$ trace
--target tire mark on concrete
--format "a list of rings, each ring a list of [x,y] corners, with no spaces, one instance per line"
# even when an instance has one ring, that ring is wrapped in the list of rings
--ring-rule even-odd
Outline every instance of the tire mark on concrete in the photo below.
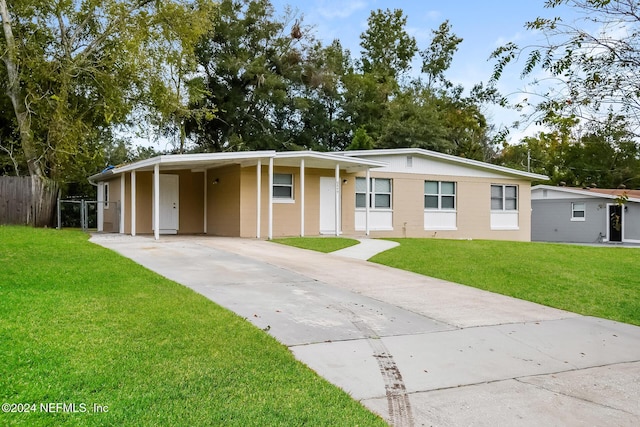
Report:
[[[388,407],[390,424],[398,427],[403,426],[414,427],[414,420],[408,394],[400,371],[391,354],[375,331],[368,325],[350,309],[342,305],[338,308],[344,312],[348,313],[352,324],[364,335],[373,352],[373,356],[377,362],[384,384]]]

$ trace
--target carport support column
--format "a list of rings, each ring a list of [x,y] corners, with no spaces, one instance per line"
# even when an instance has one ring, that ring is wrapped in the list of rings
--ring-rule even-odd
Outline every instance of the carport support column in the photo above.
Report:
[[[153,199],[153,203],[154,207],[153,212],[154,236],[155,240],[159,240],[159,212],[160,208],[159,197],[159,164],[154,164],[153,183],[153,192],[154,196]]]
[[[370,169],[367,168],[366,173],[366,189],[365,212],[365,235],[369,237],[370,231],[370,189],[371,191],[370,184],[371,179],[370,174]]]
[[[300,236],[304,238],[305,232],[305,161],[303,157],[300,162],[300,216],[301,214],[300,221],[301,225],[300,232]]]
[[[339,237],[340,231],[340,189],[341,189],[339,164],[336,164],[335,171],[335,235]]]
[[[131,173],[131,235],[136,237],[136,172],[134,169]]]
[[[205,169],[203,175],[204,183],[203,206],[204,204],[203,211],[203,230],[204,234],[208,234],[208,226],[207,222],[208,208],[207,203],[208,205],[208,182],[207,184],[208,176],[208,171],[209,170]]]
[[[120,192],[121,192],[120,199],[120,216],[119,233],[124,235],[125,229],[125,210],[126,206],[125,199],[126,189],[125,185],[126,179],[126,173],[121,173]]]
[[[268,195],[268,239],[272,241],[273,235],[273,157],[269,157],[268,182],[268,186],[269,190]]]
[[[261,159],[258,159],[256,170],[257,175],[256,182],[257,187],[256,198],[256,204],[257,202],[256,211],[256,238],[260,239],[261,235],[261,179],[262,163]]]

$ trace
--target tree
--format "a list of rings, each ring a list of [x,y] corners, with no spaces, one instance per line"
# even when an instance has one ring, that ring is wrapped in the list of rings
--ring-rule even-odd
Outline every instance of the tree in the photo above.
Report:
[[[127,126],[133,114],[144,105],[160,105],[156,82],[169,84],[157,75],[179,61],[170,62],[174,58],[183,58],[193,40],[184,36],[191,33],[172,21],[177,17],[193,25],[192,17],[205,0],[176,0],[161,2],[153,0],[27,0],[11,3],[0,0],[0,14],[3,26],[3,35],[0,39],[0,53],[4,66],[0,75],[8,77],[0,82],[13,107],[13,118],[4,118],[14,124],[16,129],[11,139],[2,138],[3,152],[11,151],[19,140],[20,154],[15,158],[27,164],[30,175],[51,178],[61,183],[82,180],[104,166],[105,150],[118,139],[116,135],[118,126]],[[169,62],[154,61],[162,56],[167,57]]]
[[[299,124],[299,107],[295,95],[300,92],[303,84],[304,60],[308,34],[290,14],[281,20],[274,17],[274,8],[268,0],[222,0],[219,5],[213,28],[199,43],[196,50],[198,61],[203,70],[206,93],[199,102],[191,102],[191,108],[211,108],[217,111],[215,117],[201,123],[190,120],[188,131],[195,135],[198,149],[206,151],[226,151],[297,148],[296,141],[291,137]]]
[[[433,88],[436,82],[440,82],[446,89],[453,85],[445,78],[445,72],[450,68],[454,55],[463,39],[453,34],[448,19],[441,24],[437,30],[432,30],[433,36],[430,46],[426,49],[420,52],[423,62],[421,71],[427,75],[427,87]]]
[[[360,35],[362,51],[362,69],[364,73],[373,73],[379,76],[396,79],[409,70],[413,59],[417,51],[417,44],[415,38],[409,36],[405,29],[407,19],[401,9],[385,10],[378,9],[377,11],[372,11],[367,21],[368,29]]]
[[[633,131],[638,134],[640,123],[640,44],[638,36],[640,29],[640,3],[636,0],[547,0],[544,6],[550,9],[568,7],[571,12],[577,13],[580,17],[574,24],[559,17],[549,19],[540,17],[526,24],[526,28],[543,33],[545,42],[538,46],[520,46],[514,43],[509,43],[495,50],[492,56],[496,61],[493,77],[494,82],[502,76],[507,65],[525,56],[522,77],[532,77],[539,69],[549,77],[531,82],[536,96],[541,96],[541,101],[534,105],[533,119],[546,123],[556,115],[579,118],[584,122],[602,123],[606,119],[607,111],[611,108],[633,119]]]

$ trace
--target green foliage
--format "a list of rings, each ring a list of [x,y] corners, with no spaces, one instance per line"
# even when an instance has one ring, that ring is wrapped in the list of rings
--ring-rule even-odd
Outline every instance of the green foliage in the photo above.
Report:
[[[366,31],[361,34],[362,59],[362,68],[364,72],[393,78],[397,78],[410,69],[412,60],[418,50],[416,40],[406,32],[405,28],[407,20],[401,9],[385,10],[378,9],[377,11],[372,11],[367,21],[368,27]]]
[[[351,143],[347,149],[350,150],[368,150],[373,149],[373,145],[374,141],[367,133],[366,129],[360,126],[355,132],[354,137]]]
[[[461,241],[434,239],[391,239],[399,242],[400,246],[374,256],[370,261],[462,284],[582,314],[640,325],[640,266],[637,261],[638,249],[498,241]]]
[[[426,49],[420,52],[422,59],[422,72],[427,74],[427,86],[431,88],[438,80],[444,87],[450,87],[453,85],[445,78],[444,74],[450,67],[454,55],[463,39],[453,34],[451,26],[448,20],[442,23],[437,30],[432,30],[433,36],[430,46]]]
[[[0,397],[2,402],[17,403],[63,402],[89,405],[90,413],[2,413],[2,425],[59,426],[183,426],[226,425],[249,426],[296,425],[385,425],[382,420],[293,358],[290,351],[261,330],[189,289],[168,280],[115,253],[88,242],[86,235],[76,232],[0,226],[0,312]],[[93,413],[93,403],[108,406],[108,412]]]
[[[582,17],[571,22],[560,17],[550,18],[539,17],[527,23],[525,28],[543,34],[542,44],[522,47],[510,42],[493,51],[492,58],[496,61],[492,78],[494,82],[501,77],[507,65],[520,57],[526,57],[522,70],[522,78],[530,78],[529,88],[541,101],[533,105],[534,110],[529,117],[547,124],[548,118],[557,116],[578,118],[584,123],[597,124],[612,109],[629,117],[637,117],[640,112],[640,68],[638,36],[640,29],[640,18],[637,11],[640,6],[637,0],[610,1],[604,0],[551,0],[544,3],[547,8],[570,8]],[[549,77],[541,80],[532,77],[540,72]],[[633,132],[638,135],[638,125],[634,123]]]

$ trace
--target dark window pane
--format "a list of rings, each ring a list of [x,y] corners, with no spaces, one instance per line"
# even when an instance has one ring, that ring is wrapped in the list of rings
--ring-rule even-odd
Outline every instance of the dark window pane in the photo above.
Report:
[[[390,208],[390,195],[388,194],[376,194],[375,197],[375,207],[378,208]]]
[[[356,195],[356,208],[366,208],[366,194],[358,193]]]
[[[437,209],[438,207],[438,197],[436,196],[427,196],[429,195],[425,196],[425,208],[432,209]]]
[[[442,196],[442,209],[454,209],[455,207],[455,198],[452,196]]]
[[[288,186],[274,186],[273,189],[273,197],[278,198],[287,198],[291,199],[292,197],[292,188]]]

